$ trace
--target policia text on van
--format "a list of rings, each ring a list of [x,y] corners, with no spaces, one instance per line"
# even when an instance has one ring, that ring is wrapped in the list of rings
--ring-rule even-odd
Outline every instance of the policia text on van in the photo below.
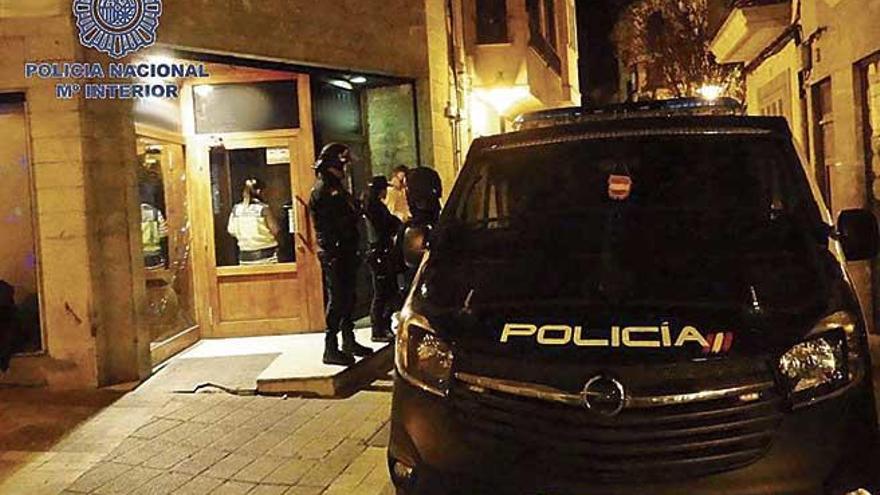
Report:
[[[869,211],[844,211],[834,225],[810,185],[783,119],[681,114],[657,107],[651,117],[630,113],[551,126],[477,140],[429,242],[413,290],[402,314],[398,341],[389,464],[399,494],[835,494],[874,488],[877,430],[865,325],[844,262],[872,258],[877,252],[877,224]],[[414,257],[424,248],[417,243],[409,248]]]

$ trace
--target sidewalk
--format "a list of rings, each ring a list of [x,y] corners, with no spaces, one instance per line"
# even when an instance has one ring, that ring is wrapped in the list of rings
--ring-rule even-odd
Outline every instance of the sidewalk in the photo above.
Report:
[[[171,360],[134,391],[106,390],[75,392],[54,392],[37,389],[0,389],[0,495],[52,495],[67,493],[110,495],[121,494],[292,494],[296,495],[341,494],[392,495],[385,454],[392,385],[384,378],[373,383],[372,388],[340,400],[254,396],[259,375],[275,360],[289,354],[306,364],[300,336],[205,341]]]
[[[9,495],[100,494],[200,494],[393,495],[385,459],[390,404],[390,383],[377,381],[372,389],[341,400],[226,395],[222,393],[175,394],[160,386],[161,375],[132,392],[104,391],[56,393],[32,389],[0,389],[0,494]],[[880,337],[871,337],[875,363],[880,363]]]
[[[188,395],[132,392],[83,424],[52,448],[42,452],[9,452],[3,455],[5,464],[21,463],[20,468],[0,485],[0,493],[30,495],[66,493],[127,494],[286,494],[302,495],[337,494],[392,495],[385,458],[386,432],[391,397],[387,391],[366,391],[344,400],[288,399],[265,397],[244,397],[212,393]]]

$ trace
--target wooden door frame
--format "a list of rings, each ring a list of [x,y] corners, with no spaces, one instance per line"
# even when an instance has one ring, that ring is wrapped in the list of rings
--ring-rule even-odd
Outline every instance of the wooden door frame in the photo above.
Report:
[[[317,259],[315,236],[307,207],[311,186],[311,164],[315,153],[309,76],[305,74],[269,71],[259,71],[237,68],[226,72],[213,70],[211,78],[185,83],[182,88],[181,98],[188,169],[189,208],[193,231],[194,288],[197,305],[198,321],[202,322],[202,336],[207,338],[240,335],[258,335],[292,333],[286,320],[272,320],[237,322],[220,323],[218,276],[240,276],[276,273],[296,273],[307,284],[306,299],[303,303],[305,331],[320,331],[323,326],[323,294],[320,269]],[[299,233],[296,237],[297,263],[277,266],[217,268],[214,244],[209,152],[212,147],[222,144],[228,149],[284,142],[290,142],[292,199]],[[300,128],[273,131],[200,134],[195,133],[195,119],[193,103],[193,86],[203,84],[260,82],[289,80],[296,81]],[[252,329],[256,325],[262,329]]]

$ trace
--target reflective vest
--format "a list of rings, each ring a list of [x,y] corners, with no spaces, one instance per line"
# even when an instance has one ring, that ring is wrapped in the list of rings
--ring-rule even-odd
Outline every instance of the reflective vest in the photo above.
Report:
[[[235,205],[230,215],[227,231],[237,239],[240,251],[254,251],[277,247],[279,244],[269,228],[266,218],[263,214],[265,208],[269,208],[265,203],[254,202],[248,205],[241,203]]]
[[[159,209],[147,203],[141,203],[141,210],[142,220],[141,220],[143,253],[147,255],[156,255],[161,253],[161,240],[168,236],[168,227],[163,215]]]

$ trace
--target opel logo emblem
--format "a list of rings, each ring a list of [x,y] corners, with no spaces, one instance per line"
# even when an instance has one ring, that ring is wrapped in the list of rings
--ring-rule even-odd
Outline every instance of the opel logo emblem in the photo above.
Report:
[[[584,406],[590,411],[602,416],[611,417],[616,415],[621,412],[625,405],[626,399],[625,391],[623,385],[618,381],[614,379],[603,375],[599,375],[589,380],[586,384],[582,392],[582,398]]]

